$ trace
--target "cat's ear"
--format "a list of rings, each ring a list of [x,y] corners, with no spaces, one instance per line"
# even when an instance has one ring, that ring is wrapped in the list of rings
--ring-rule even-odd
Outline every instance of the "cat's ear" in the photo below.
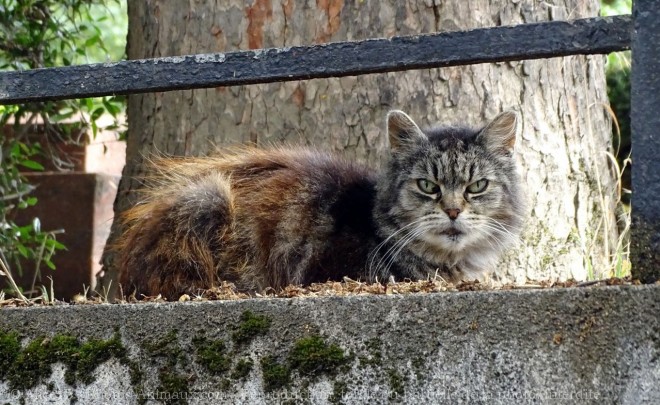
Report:
[[[522,125],[520,114],[514,111],[506,111],[497,116],[479,132],[478,138],[486,148],[494,152],[505,153],[511,153],[515,145],[516,139],[521,135]]]
[[[387,124],[388,136],[390,141],[390,145],[393,150],[396,150],[406,145],[422,139],[428,139],[426,136],[412,119],[404,112],[397,110],[393,110],[388,113],[387,120]]]

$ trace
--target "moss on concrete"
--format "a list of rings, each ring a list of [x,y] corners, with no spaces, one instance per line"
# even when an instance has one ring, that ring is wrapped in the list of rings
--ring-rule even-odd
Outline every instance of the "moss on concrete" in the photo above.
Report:
[[[71,335],[60,334],[50,337],[39,337],[29,341],[23,349],[20,344],[18,334],[11,332],[0,332],[0,381],[6,381],[11,389],[23,391],[30,389],[43,382],[51,376],[53,363],[61,363],[66,367],[64,381],[73,387],[79,382],[90,385],[95,379],[94,372],[98,366],[112,358],[116,358],[131,371],[131,382],[137,384],[142,377],[135,365],[128,358],[126,349],[122,344],[118,333],[108,340],[98,339],[91,339],[83,343],[76,337]]]
[[[143,347],[151,357],[160,358],[164,358],[168,366],[174,366],[179,363],[179,361],[183,359],[184,353],[179,344],[177,336],[179,332],[176,330],[172,330],[162,337],[153,341],[143,343]]]
[[[348,385],[347,381],[339,380],[334,382],[332,394],[328,398],[328,402],[334,405],[339,405],[343,403],[342,401],[347,391]]]
[[[398,370],[391,368],[387,370],[387,374],[390,387],[390,392],[389,399],[395,399],[403,397],[405,390],[406,379]]]
[[[378,337],[367,340],[365,343],[366,354],[360,355],[358,357],[360,364],[360,366],[364,367],[369,366],[376,367],[380,367],[382,364],[382,342]]]
[[[331,373],[336,371],[338,367],[346,363],[348,359],[344,354],[344,351],[338,346],[334,344],[329,345],[319,336],[312,336],[298,340],[295,344],[289,356],[289,361],[292,367],[297,369],[302,373],[310,375],[317,375],[321,373]]]
[[[231,378],[235,380],[245,380],[251,371],[253,367],[253,360],[249,359],[240,359],[234,368],[231,374]]]
[[[0,331],[0,381],[4,380],[10,368],[13,364],[20,351],[21,347],[18,334],[14,332],[7,333]]]
[[[262,369],[264,390],[268,392],[280,388],[284,388],[289,386],[291,382],[291,369],[285,364],[278,362],[275,356],[267,356],[261,359],[261,365]]]
[[[85,385],[93,382],[93,371],[99,365],[114,357],[121,360],[126,359],[126,350],[122,343],[118,334],[115,334],[110,340],[90,340],[82,344],[77,354],[78,360],[75,367],[77,376]]]
[[[159,373],[159,378],[160,384],[156,391],[157,395],[155,397],[165,404],[188,404],[187,398],[190,391],[187,377],[177,373],[169,369],[163,370]]]
[[[232,340],[238,344],[244,344],[248,343],[258,335],[265,335],[268,331],[271,321],[268,317],[261,315],[257,315],[248,310],[243,312],[240,319],[240,323],[232,335]]]
[[[107,340],[97,339],[92,339],[82,344],[76,337],[69,335],[56,335],[51,338],[39,337],[29,342],[26,347],[16,351],[11,362],[5,362],[5,368],[2,376],[8,383],[11,388],[24,391],[33,387],[51,376],[53,363],[63,363],[66,368],[64,380],[67,384],[74,386],[79,381],[86,385],[95,381],[94,371],[101,364],[114,357],[118,359],[125,364],[129,363],[126,355],[126,351],[117,333],[111,338]],[[14,341],[17,335],[5,334],[3,346],[16,348]],[[6,361],[10,359],[3,356]]]
[[[196,361],[212,374],[220,374],[225,372],[231,368],[231,359],[226,354],[226,347],[224,341],[220,340],[210,340],[203,337],[195,337],[192,341],[196,351]]]

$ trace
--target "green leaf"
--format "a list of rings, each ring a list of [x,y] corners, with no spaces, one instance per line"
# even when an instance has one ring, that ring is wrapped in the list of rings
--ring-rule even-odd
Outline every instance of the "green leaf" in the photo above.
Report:
[[[48,246],[56,250],[66,250],[66,246],[54,239],[49,239],[46,243]]]
[[[29,197],[25,200],[28,206],[33,206],[37,204],[38,200],[36,197]]]
[[[55,264],[49,259],[44,259],[43,261],[46,265],[46,266],[52,270],[55,270],[56,268]]]
[[[29,160],[24,160],[19,163],[19,164],[24,167],[34,170],[42,171],[44,170],[44,166],[39,163],[35,161]]]
[[[120,111],[120,108],[117,106],[112,102],[106,98],[102,98],[102,102],[108,112],[115,118]]]
[[[16,246],[19,252],[23,257],[27,258],[29,257],[28,250],[23,244],[18,243]]]
[[[96,121],[98,118],[102,116],[105,111],[106,110],[102,107],[97,107],[92,113],[90,118],[92,121]]]
[[[96,36],[94,36],[90,38],[85,41],[85,47],[91,47],[95,45],[100,42],[100,37],[95,35]]]

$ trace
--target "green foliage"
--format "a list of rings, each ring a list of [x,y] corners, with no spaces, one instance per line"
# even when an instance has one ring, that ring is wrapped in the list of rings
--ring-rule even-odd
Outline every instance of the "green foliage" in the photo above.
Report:
[[[4,371],[0,376],[0,381],[7,379],[10,388],[20,390],[27,390],[48,379],[52,373],[52,364],[61,363],[66,366],[65,377],[65,382],[73,386],[79,381],[85,384],[91,384],[95,379],[94,372],[98,366],[111,358],[118,358],[122,364],[127,364],[126,351],[118,334],[107,340],[92,339],[83,343],[75,336],[57,334],[51,338],[42,337],[30,341],[25,348],[21,348],[18,340],[18,336],[14,333],[4,333],[0,331],[0,363]]]
[[[8,371],[9,367],[13,364],[21,349],[21,347],[18,334],[14,332],[6,333],[0,331],[0,380],[4,379]]]
[[[261,359],[264,388],[266,392],[272,391],[276,389],[288,387],[291,382],[291,371],[289,367],[278,362],[274,356],[267,356]]]
[[[248,310],[241,314],[241,322],[236,331],[232,334],[232,338],[237,344],[248,343],[256,336],[266,334],[270,326],[270,319],[262,315],[256,315]]]
[[[630,68],[622,68],[620,69],[609,69],[606,73],[607,87],[608,97],[613,111],[617,119],[618,125],[620,132],[620,141],[615,131],[615,137],[614,146],[616,150],[619,150],[619,156],[622,160],[630,155],[630,128],[631,124],[630,117],[630,93],[631,89],[630,76]]]
[[[239,360],[235,367],[233,372],[231,374],[231,379],[241,380],[245,380],[251,371],[253,367],[254,363],[251,359],[247,358],[248,359],[243,359]]]
[[[221,340],[208,340],[203,337],[193,338],[192,342],[196,350],[196,360],[210,372],[214,374],[220,374],[230,369],[231,363],[231,359],[226,356],[226,350],[224,342]]]
[[[629,14],[631,13],[632,5],[632,0],[601,0],[601,15],[606,16]]]
[[[329,345],[319,336],[311,336],[303,339],[296,342],[289,356],[289,361],[292,367],[299,369],[301,373],[312,375],[317,375],[321,373],[331,372],[335,371],[338,367],[346,363],[348,359],[344,354],[344,351],[338,346],[334,344]]]
[[[617,125],[613,125],[613,147],[620,167],[624,167],[624,161],[630,157],[631,151],[630,92],[630,76],[631,58],[630,51],[612,53],[608,55],[606,70],[607,89],[610,105],[615,116]],[[632,13],[632,0],[601,0],[601,15],[606,16],[628,14]],[[631,176],[629,167],[626,167],[622,174],[621,180],[624,190],[631,190]],[[629,204],[630,194],[625,192],[621,199],[624,203]]]
[[[0,106],[0,250],[6,274],[10,267],[17,270],[18,275],[24,274],[20,263],[34,263],[34,280],[42,264],[53,270],[52,254],[65,247],[55,239],[58,231],[41,231],[39,218],[34,218],[29,225],[14,222],[18,211],[37,204],[37,199],[31,195],[33,188],[20,171],[42,171],[47,160],[56,168],[64,170],[74,168],[71,158],[61,151],[61,145],[85,143],[87,134],[96,135],[100,129],[121,130],[119,120],[125,108],[124,97],[106,97],[93,99],[36,102],[10,106]],[[0,0],[0,70],[22,70],[121,59],[124,54],[123,46],[127,26],[124,0]],[[101,116],[112,117],[110,125],[101,125]],[[121,15],[122,21],[114,21],[110,15]]]

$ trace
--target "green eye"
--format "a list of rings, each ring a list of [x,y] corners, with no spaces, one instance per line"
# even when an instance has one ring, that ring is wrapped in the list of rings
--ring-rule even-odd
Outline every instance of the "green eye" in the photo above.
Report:
[[[428,180],[424,179],[418,179],[417,181],[417,185],[419,189],[423,192],[427,194],[435,194],[439,192],[440,191],[440,187],[436,184]]]
[[[488,186],[489,183],[487,179],[481,179],[469,185],[466,190],[468,193],[475,194],[485,191]]]

